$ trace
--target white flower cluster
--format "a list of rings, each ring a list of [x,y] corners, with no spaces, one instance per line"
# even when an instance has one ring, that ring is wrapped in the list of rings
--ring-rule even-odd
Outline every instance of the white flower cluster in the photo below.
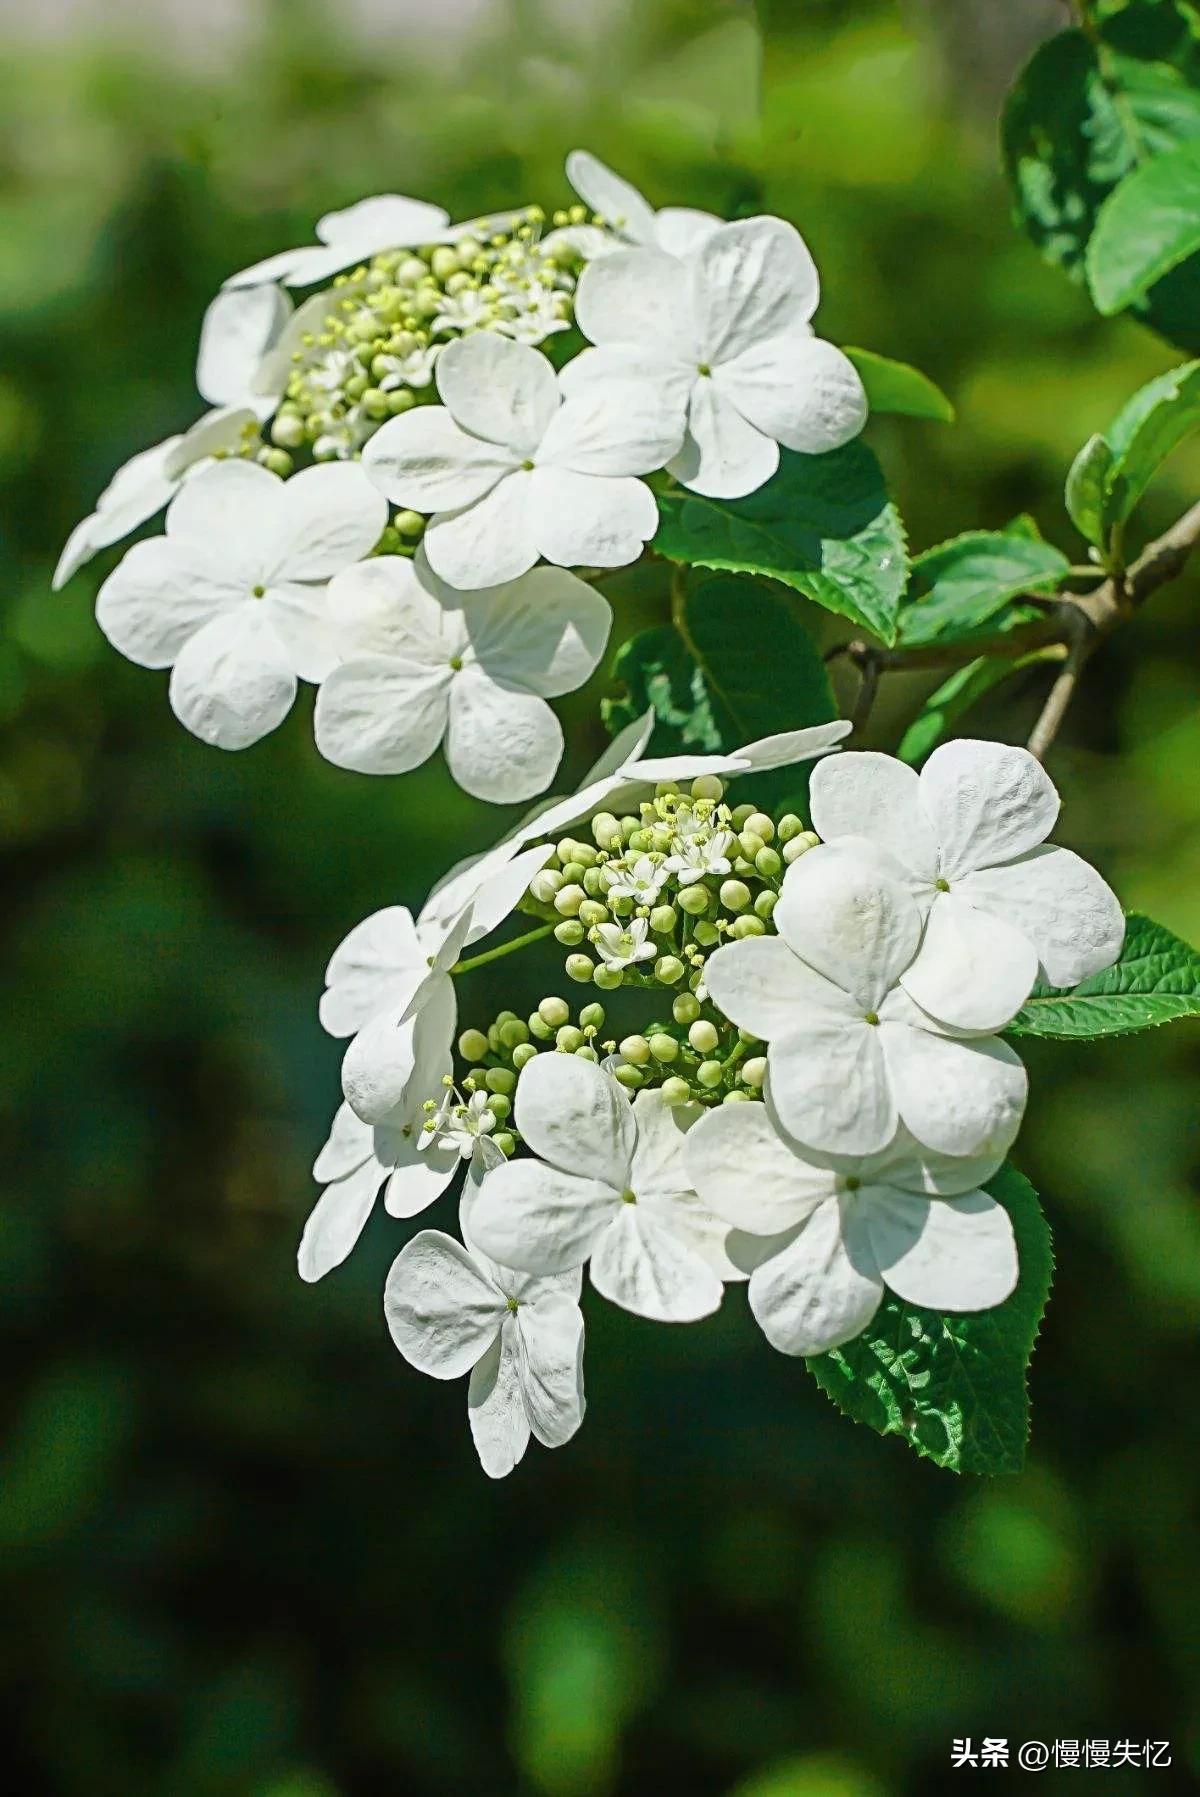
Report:
[[[818,453],[841,446],[863,428],[867,401],[853,364],[810,328],[820,289],[811,255],[792,226],[768,216],[731,223],[680,208],[655,214],[636,192],[583,151],[568,158],[568,175],[584,201],[545,230],[536,207],[453,225],[442,209],[397,195],[376,196],[319,220],[316,244],[282,252],[234,275],[208,309],[201,333],[196,384],[211,408],[192,428],[131,459],[66,543],[54,585],[167,507],[165,534],[136,543],[99,590],[97,620],[113,645],[141,667],[171,669],[170,701],[181,722],[208,743],[234,750],[254,744],[288,715],[300,680],[317,684],[316,745],[337,765],[374,774],[414,769],[443,742],[451,774],[471,795],[501,803],[545,791],[561,759],[562,732],[547,702],[584,684],[604,653],[612,618],[608,602],[572,570],[609,570],[636,561],[658,528],[658,506],[647,477],[667,476],[702,494],[745,496],[772,476],[782,447]],[[295,308],[289,289],[316,288]],[[557,367],[541,345],[564,345]]]
[[[747,1282],[750,1308],[771,1343],[788,1355],[818,1355],[861,1334],[889,1290],[910,1303],[954,1312],[991,1308],[1012,1293],[1020,1271],[1009,1213],[985,1191],[1019,1131],[1028,1085],[1020,1059],[999,1037],[1040,977],[1068,986],[1116,960],[1125,925],[1116,897],[1086,862],[1046,842],[1060,806],[1053,784],[1025,750],[962,740],[935,751],[921,775],[884,755],[845,752],[819,760],[810,783],[813,832],[794,833],[752,808],[721,804],[721,779],[828,753],[844,725],[753,745],[731,758],[643,760],[644,726],[634,726],[576,797],[545,808],[496,850],[455,873],[414,924],[406,912],[382,912],[355,931],[332,960],[322,1018],[331,1030],[356,1034],[343,1063],[344,1105],[315,1171],[326,1187],[305,1233],[300,1270],[316,1278],[348,1253],[382,1184],[392,1214],[415,1216],[468,1164],[458,1240],[423,1230],[399,1254],[388,1276],[385,1309],[396,1346],[418,1369],[448,1380],[470,1371],[469,1418],[483,1465],[495,1477],[512,1469],[532,1435],[554,1447],[577,1430],[582,1417],[580,1273],[607,1299],[647,1319],[689,1323],[715,1311],[729,1283]],[[563,944],[591,941],[597,955],[569,973],[598,987],[675,988],[670,1022],[603,1045],[604,1009],[545,1000],[524,1024],[512,1011],[458,1040],[469,1069],[461,1092],[450,1075],[457,955],[530,888],[523,902]],[[542,842],[586,818],[596,845]],[[614,924],[594,922],[586,906],[616,908]]]

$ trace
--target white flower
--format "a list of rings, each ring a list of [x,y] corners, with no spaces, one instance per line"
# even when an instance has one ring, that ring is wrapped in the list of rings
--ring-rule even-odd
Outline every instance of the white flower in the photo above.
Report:
[[[961,739],[935,749],[920,774],[884,754],[858,752],[839,757],[839,765],[816,770],[810,791],[814,829],[843,852],[866,855],[911,890],[927,923],[920,952],[901,978],[906,991],[927,1011],[951,1026],[984,1030],[1002,1027],[1024,1003],[1039,971],[1055,986],[1070,986],[1114,963],[1124,941],[1125,921],[1116,895],[1090,866],[1069,850],[1044,845],[1061,806],[1053,782],[1026,749]]]
[[[672,852],[665,863],[666,871],[675,874],[681,886],[691,884],[707,876],[724,876],[731,871],[730,855],[736,840],[734,832],[724,829],[712,830],[706,821],[698,819],[690,812],[681,811],[672,845]]]
[[[185,433],[177,434],[134,456],[118,470],[95,504],[95,509],[74,528],[62,551],[51,583],[57,592],[96,552],[117,542],[154,516],[177,494],[189,473],[218,454],[237,452],[257,430],[257,416],[252,409],[242,406],[220,408],[206,414]]]
[[[376,383],[381,391],[391,391],[401,386],[422,389],[431,383],[436,362],[443,346],[434,344],[424,346],[418,345],[403,355],[383,354],[376,357],[372,364],[373,371],[382,367],[384,371]]]
[[[574,690],[590,677],[606,647],[612,609],[595,590],[563,569],[539,568],[502,587],[462,595],[442,585],[423,562],[389,555],[347,569],[330,584],[328,602],[344,660],[321,688],[315,712],[315,739],[322,754],[338,765],[377,775],[405,772],[425,761],[445,738],[446,759],[455,781],[474,796],[499,804],[524,800],[545,789],[561,760],[564,734],[547,700]]]
[[[828,848],[816,848],[789,867],[773,917],[779,936],[750,938],[723,946],[706,962],[705,975],[711,999],[733,1022],[768,1041],[768,1082],[776,1110],[788,1132],[809,1147],[825,1153],[870,1154],[887,1147],[902,1122],[922,1145],[945,1154],[962,1156],[1003,1152],[1017,1135],[1028,1089],[1025,1071],[1014,1051],[994,1036],[957,1040],[920,1009],[896,981],[914,959],[922,932],[917,904],[899,884]]]
[[[653,959],[659,954],[655,942],[648,940],[649,924],[645,917],[635,917],[623,926],[616,923],[599,924],[594,931],[594,941],[602,960],[610,969],[617,970],[628,968],[643,960]]]
[[[298,678],[319,683],[337,663],[337,650],[326,607],[326,581],[372,548],[386,523],[386,507],[356,467],[319,467],[284,481],[257,464],[228,460],[199,472],[185,484],[168,509],[165,535],[135,544],[99,591],[96,618],[110,642],[133,661],[147,668],[171,667],[170,704],[181,721],[204,741],[228,749],[246,748],[276,727],[292,707]]]
[[[269,417],[282,397],[291,370],[290,353],[294,337],[289,328],[294,316],[291,299],[279,287],[269,286],[221,292],[209,305],[202,321],[195,382],[201,395],[211,406],[243,406],[251,408],[261,421]],[[274,353],[287,336],[288,352],[282,356]]]
[[[817,1355],[850,1340],[867,1328],[888,1287],[906,1302],[939,1310],[966,1312],[987,1309],[1007,1299],[1018,1281],[1018,1259],[1012,1224],[1006,1209],[978,1187],[999,1168],[1000,1154],[955,1159],[924,1150],[903,1133],[883,1152],[857,1159],[821,1160],[785,1137],[766,1105],[721,1106],[705,1115],[685,1139],[684,1158],[690,1179],[706,1204],[739,1232],[728,1239],[732,1256],[752,1268],[748,1291],[751,1310],[773,1346],[790,1355]]]
[[[329,280],[339,272],[388,250],[448,241],[482,232],[486,235],[512,221],[514,214],[504,214],[451,227],[448,213],[432,204],[398,195],[382,195],[365,199],[347,208],[323,215],[315,225],[319,244],[279,252],[234,274],[223,283],[226,288],[242,288],[280,280],[285,286],[308,286]]]
[[[496,1116],[490,1108],[491,1093],[476,1090],[466,1102],[455,1089],[446,1092],[436,1114],[425,1125],[421,1146],[432,1146],[440,1150],[452,1150],[463,1160],[470,1160],[483,1173],[505,1161],[503,1150],[490,1138],[496,1127]]]
[[[607,885],[608,896],[612,898],[628,898],[638,905],[654,905],[668,880],[670,865],[649,855],[640,855],[630,867],[620,862],[610,865],[611,875]]]
[[[621,383],[594,386],[577,399],[562,400],[557,373],[543,354],[493,333],[477,333],[446,345],[435,372],[443,407],[422,406],[386,423],[363,450],[363,468],[395,504],[434,514],[423,539],[429,564],[439,576],[462,590],[500,584],[527,572],[540,557],[561,565],[619,566],[636,559],[658,525],[654,495],[636,476],[660,467],[679,445],[680,429],[676,421],[665,423],[656,393]]]
[[[422,1231],[406,1245],[391,1267],[385,1289],[385,1315],[396,1348],[417,1370],[440,1379],[456,1379],[470,1372],[467,1415],[483,1469],[491,1478],[505,1477],[523,1457],[531,1434],[548,1447],[562,1446],[579,1429],[584,1411],[582,1364],[584,1329],[579,1303],[580,1274],[540,1278],[499,1266],[474,1246],[465,1246],[439,1231]]]
[[[603,228],[593,226],[565,227],[553,236],[570,244],[586,257],[605,253],[615,243],[653,247],[679,257],[700,245],[723,221],[715,215],[695,209],[671,207],[655,211],[637,190],[587,151],[573,151],[566,157],[566,176],[577,194],[601,220]]]
[[[813,455],[833,450],[859,435],[867,419],[867,401],[859,374],[842,351],[812,335],[810,320],[819,299],[817,270],[800,235],[782,219],[762,217],[722,226],[682,261],[655,250],[627,250],[593,261],[582,273],[576,296],[576,319],[582,331],[597,347],[568,364],[563,387],[573,397],[613,381],[630,382],[656,394],[663,413],[679,420],[684,442],[668,468],[684,486],[708,496],[731,498],[747,495],[763,485],[779,467],[779,446]]]
[[[618,1083],[597,1065],[567,1054],[539,1055],[522,1070],[514,1102],[516,1127],[537,1159],[516,1159],[488,1174],[480,1186],[470,1222],[476,1238],[490,1254],[533,1272],[564,1273],[590,1260],[591,1282],[602,1295],[636,1314],[661,1321],[692,1321],[713,1312],[721,1302],[724,1279],[740,1276],[724,1251],[725,1230],[692,1192],[681,1155],[685,1129],[697,1116],[697,1107],[671,1107],[659,1091],[639,1093],[631,1106]]]

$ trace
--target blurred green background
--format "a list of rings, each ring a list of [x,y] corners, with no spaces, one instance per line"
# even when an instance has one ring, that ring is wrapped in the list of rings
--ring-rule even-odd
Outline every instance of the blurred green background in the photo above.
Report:
[[[1189,1788],[1200,1763],[1200,1546],[1194,1522],[1200,1228],[1195,1201],[1197,1035],[1185,1025],[1103,1048],[1028,1044],[1034,1095],[1017,1159],[1042,1191],[1059,1249],[1056,1288],[1032,1371],[1035,1431],[1026,1474],[992,1485],[960,1482],[838,1418],[801,1367],[766,1349],[736,1292],[708,1323],[675,1332],[589,1302],[588,1418],[578,1440],[493,1487],[476,1466],[461,1389],[422,1379],[389,1346],[379,1292],[403,1228],[377,1216],[351,1262],[315,1289],[295,1277],[293,1248],[314,1193],[307,1170],[336,1101],[339,1052],[315,1021],[321,968],[345,930],[383,902],[419,900],[448,857],[496,837],[505,818],[457,796],[440,769],[378,783],[327,767],[313,751],[306,702],[274,738],[236,757],[204,748],[170,718],[165,680],[110,653],[90,614],[110,553],[53,598],[48,583],[60,543],[119,461],[194,418],[191,362],[202,309],[226,272],[309,235],[319,211],[388,188],[439,199],[460,216],[516,202],[564,203],[563,153],[583,142],[666,201],[785,213],[807,234],[824,272],[823,334],[918,362],[960,405],[958,427],[871,425],[918,546],[1026,510],[1075,555],[1058,496],[1069,457],[1137,385],[1181,357],[1131,323],[1103,321],[1012,229],[994,147],[998,98],[1029,45],[1066,18],[1061,5],[778,0],[759,14],[711,2],[170,7],[165,0],[96,13],[61,3],[46,14],[3,9],[9,104],[0,126],[0,469],[7,488],[0,686],[0,819],[6,863],[2,1109],[10,1132],[0,1217],[8,1443],[0,1506],[7,1787],[86,1797],[355,1797],[360,1793],[570,1797],[888,1797],[953,1789],[951,1737],[1174,1739],[1176,1767],[1151,1788]],[[1067,800],[1061,836],[1096,861],[1129,903],[1200,939],[1199,568],[1098,656],[1051,766]],[[464,995],[467,1022],[562,986],[553,961],[532,958]],[[1044,687],[1034,673],[1004,691],[970,727],[1017,741],[1028,731]],[[567,784],[598,750],[597,685],[570,708]],[[1147,524],[1164,523],[1197,493],[1200,459],[1181,456],[1158,487]],[[890,747],[931,677],[904,677],[885,693],[871,736]],[[1132,1791],[1147,1775],[1111,1770],[1103,1788]]]

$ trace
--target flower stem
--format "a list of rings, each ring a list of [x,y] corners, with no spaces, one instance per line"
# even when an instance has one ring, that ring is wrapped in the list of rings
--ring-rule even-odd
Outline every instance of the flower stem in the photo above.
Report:
[[[473,957],[458,961],[449,971],[452,976],[469,972],[517,951],[529,944],[542,939],[551,934],[556,926],[552,923],[548,923]]]

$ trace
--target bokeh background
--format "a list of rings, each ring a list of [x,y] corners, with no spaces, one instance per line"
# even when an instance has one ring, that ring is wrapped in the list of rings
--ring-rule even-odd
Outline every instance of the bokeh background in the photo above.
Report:
[[[0,825],[5,860],[1,1112],[7,1131],[0,1226],[7,1459],[0,1494],[6,1788],[69,1797],[646,1797],[890,1797],[955,1789],[951,1737],[1173,1739],[1176,1765],[1150,1788],[1191,1788],[1200,1764],[1200,1547],[1194,1522],[1200,1239],[1195,1193],[1197,1034],[1186,1025],[1105,1047],[1028,1045],[1034,1096],[1017,1159],[1045,1196],[1060,1267],[1032,1378],[1036,1425],[1027,1472],[996,1484],[959,1481],[838,1418],[802,1368],[767,1350],[735,1293],[716,1319],[676,1332],[589,1303],[588,1419],[577,1441],[491,1486],[474,1462],[462,1390],[421,1379],[391,1349],[379,1297],[402,1227],[377,1216],[351,1262],[316,1289],[296,1279],[293,1248],[314,1193],[307,1171],[336,1099],[339,1051],[315,1022],[322,965],[348,927],[385,901],[418,901],[447,858],[495,838],[505,818],[457,795],[441,770],[377,782],[331,769],[314,754],[306,702],[268,742],[235,757],[204,748],[171,720],[164,680],[111,654],[91,619],[106,556],[53,598],[48,583],[61,542],[119,462],[196,415],[190,368],[201,313],[225,272],[309,235],[319,211],[388,188],[439,199],[460,216],[516,202],[564,203],[563,152],[586,143],[665,201],[784,213],[807,233],[824,272],[823,334],[918,362],[955,396],[957,428],[883,421],[871,428],[919,545],[1029,509],[1050,537],[1077,554],[1058,496],[1069,457],[1138,384],[1181,358],[1131,322],[1104,322],[1012,229],[994,147],[998,98],[1031,43],[1066,20],[1060,1],[778,0],[758,12],[719,0],[425,3],[22,5],[0,7],[8,103],[0,127],[0,473],[7,487],[0,685]],[[1200,567],[1098,656],[1051,766],[1067,800],[1061,836],[1096,861],[1129,903],[1200,939]],[[530,958],[464,996],[468,1022],[562,987],[553,962]],[[1030,674],[977,714],[978,733],[1020,739],[1042,690]],[[903,677],[884,693],[871,740],[891,747],[930,677]],[[1159,486],[1147,523],[1164,522],[1196,495],[1200,459],[1180,456]],[[599,748],[598,685],[568,710],[572,779]],[[1104,1789],[1139,1790],[1148,1774],[1110,1771]]]

